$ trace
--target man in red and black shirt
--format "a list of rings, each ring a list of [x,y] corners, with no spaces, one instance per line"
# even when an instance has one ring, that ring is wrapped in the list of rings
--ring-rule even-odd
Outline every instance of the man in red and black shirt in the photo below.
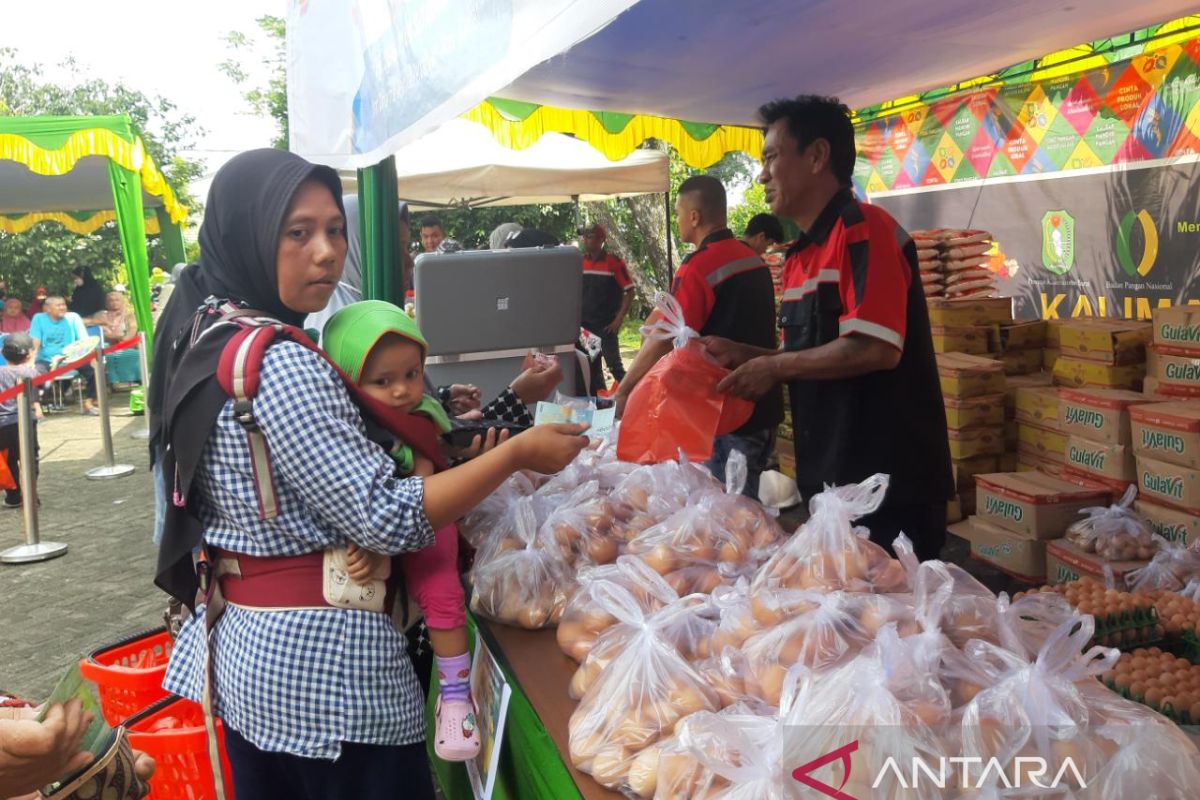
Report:
[[[616,381],[623,381],[626,373],[620,354],[618,335],[633,300],[633,284],[625,261],[605,250],[606,230],[601,224],[594,224],[578,230],[584,252],[582,292],[582,326],[600,338],[604,360]]]
[[[794,220],[803,232],[789,252],[784,271],[784,295],[779,319],[783,334],[783,352],[757,350],[723,340],[706,340],[710,353],[736,370],[719,387],[735,394],[755,398],[782,382],[788,384],[794,428],[797,483],[806,499],[824,485],[858,482],[877,472],[890,475],[889,490],[879,511],[861,520],[874,541],[889,546],[901,530],[912,539],[919,558],[936,558],[945,539],[945,504],[953,492],[945,414],[913,241],[883,209],[856,201],[849,187],[856,154],[849,110],[835,99],[804,96],[767,104],[758,111],[766,127],[761,181],[773,213]]]
[[[774,320],[774,287],[769,269],[754,250],[734,237],[726,222],[726,193],[720,182],[711,176],[692,176],[682,183],[677,193],[676,214],[681,238],[698,248],[683,260],[671,291],[681,306],[687,326],[703,335],[723,337],[742,344],[763,348],[774,348],[776,339]],[[727,459],[735,449],[747,457],[748,477],[743,493],[757,500],[759,479],[768,459],[772,432],[783,419],[782,390],[776,385],[759,397],[752,415],[745,425],[728,435],[717,438],[708,467],[717,478],[724,480]],[[671,341],[645,341],[617,393],[617,410],[623,410],[625,400],[653,365],[671,350]]]

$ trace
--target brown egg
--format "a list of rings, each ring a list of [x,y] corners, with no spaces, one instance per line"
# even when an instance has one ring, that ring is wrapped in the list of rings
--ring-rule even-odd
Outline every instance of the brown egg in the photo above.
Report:
[[[648,552],[641,556],[648,566],[661,575],[666,575],[676,569],[677,563],[677,556],[669,546],[660,544],[655,546]]]
[[[595,564],[608,564],[616,561],[619,551],[617,540],[604,536],[594,536],[589,539],[586,550],[588,556]]]
[[[652,800],[656,789],[661,751],[661,747],[650,746],[636,756],[629,767],[628,780],[630,790],[644,800]]]
[[[600,750],[593,759],[591,773],[596,782],[610,789],[617,787],[626,777],[629,764],[629,752],[621,747],[610,746]]]

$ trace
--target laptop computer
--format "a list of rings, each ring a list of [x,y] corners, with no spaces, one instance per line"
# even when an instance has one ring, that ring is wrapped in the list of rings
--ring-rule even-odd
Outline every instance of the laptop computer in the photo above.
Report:
[[[520,361],[531,348],[559,356],[568,380],[563,390],[571,388],[574,369],[574,344],[579,335],[581,311],[582,253],[573,246],[420,254],[415,261],[414,279],[416,319],[429,345],[426,369],[437,383],[474,383],[482,388],[486,402],[505,387],[519,371]]]

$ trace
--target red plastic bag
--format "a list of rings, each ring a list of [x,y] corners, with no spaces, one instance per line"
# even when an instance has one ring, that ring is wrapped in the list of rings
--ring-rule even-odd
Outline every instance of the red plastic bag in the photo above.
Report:
[[[681,309],[674,297],[661,293],[655,301],[659,319],[642,329],[647,339],[673,341],[675,349],[656,364],[637,385],[629,397],[619,430],[617,455],[620,460],[645,464],[677,459],[681,451],[691,461],[702,462],[711,457],[714,438],[730,433],[746,423],[755,408],[753,402],[717,392],[716,385],[730,373],[714,361],[696,340],[698,334],[684,323]]]

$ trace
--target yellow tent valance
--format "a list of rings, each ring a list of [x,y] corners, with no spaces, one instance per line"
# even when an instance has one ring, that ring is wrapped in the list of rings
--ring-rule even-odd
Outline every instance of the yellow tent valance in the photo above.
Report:
[[[14,133],[0,133],[0,159],[18,162],[37,174],[52,176],[66,175],[72,170],[79,159],[90,156],[103,156],[131,171],[139,173],[144,191],[163,199],[163,205],[173,223],[180,224],[187,218],[187,209],[176,200],[174,193],[159,169],[147,155],[141,138],[137,137],[131,142],[113,131],[102,128],[92,128],[72,132],[58,148],[44,148],[25,137]]]
[[[116,211],[110,210],[103,210],[82,218],[65,212],[33,212],[16,217],[0,216],[0,232],[15,234],[24,233],[36,225],[45,222],[57,223],[73,233],[84,235],[93,233],[108,223],[117,221]],[[149,235],[159,235],[161,230],[157,216],[144,218],[145,233]]]
[[[718,162],[727,152],[740,151],[760,160],[763,143],[762,133],[754,128],[731,126],[718,126],[705,138],[694,138],[679,120],[633,114],[618,132],[610,132],[593,112],[544,106],[539,106],[523,119],[511,120],[502,115],[491,103],[485,101],[464,114],[463,118],[477,122],[487,128],[497,142],[506,147],[519,150],[529,147],[547,132],[567,133],[589,143],[611,160],[622,160],[647,139],[658,139],[671,145],[690,167],[703,168]]]

